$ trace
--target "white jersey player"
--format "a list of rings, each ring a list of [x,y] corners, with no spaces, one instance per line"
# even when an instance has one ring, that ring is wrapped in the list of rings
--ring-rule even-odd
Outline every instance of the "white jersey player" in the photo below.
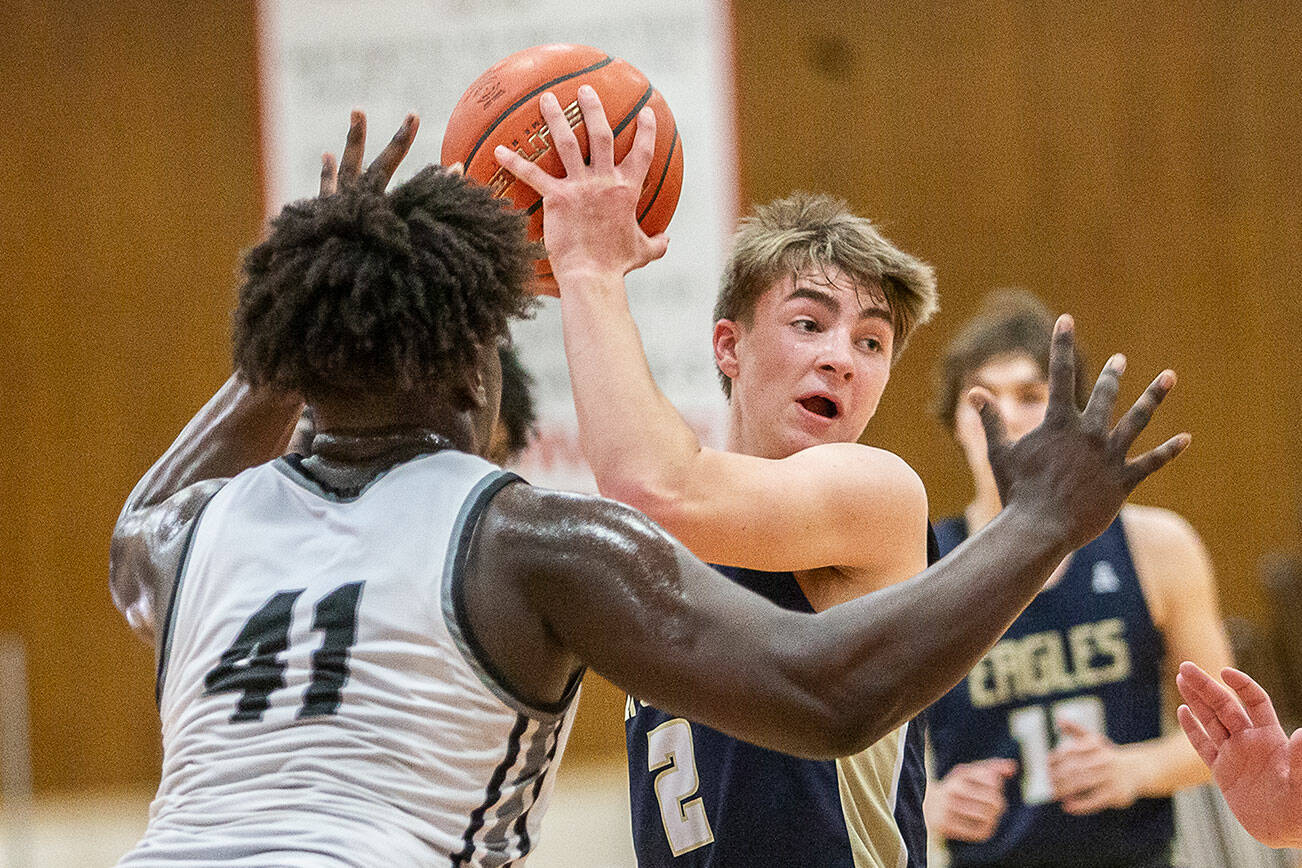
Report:
[[[123,865],[499,866],[525,858],[535,840],[584,669],[588,665],[655,706],[773,749],[823,759],[855,752],[897,728],[967,672],[1066,553],[1108,525],[1131,487],[1181,450],[1182,436],[1128,463],[1125,452],[1173,381],[1164,373],[1110,435],[1095,428],[1111,411],[1119,366],[1108,367],[1084,416],[1070,406],[1070,365],[1056,364],[1048,421],[1015,445],[1003,444],[996,415],[986,412],[996,474],[1009,485],[1006,511],[950,558],[909,581],[815,615],[785,610],[719,576],[635,511],[606,500],[532,488],[485,461],[501,390],[497,346],[511,318],[528,312],[533,249],[525,240],[523,218],[456,174],[430,166],[388,194],[384,188],[416,132],[414,116],[363,175],[364,118],[356,113],[338,172],[327,157],[320,198],[289,205],[246,259],[234,334],[234,374],[132,491],[115,528],[110,569],[113,598],[136,632],[158,645],[165,767],[147,832]],[[312,406],[316,430],[309,457],[281,456],[304,406]],[[653,119],[642,116],[631,154],[644,175],[654,139]],[[1061,328],[1054,359],[1070,359],[1072,331]]]

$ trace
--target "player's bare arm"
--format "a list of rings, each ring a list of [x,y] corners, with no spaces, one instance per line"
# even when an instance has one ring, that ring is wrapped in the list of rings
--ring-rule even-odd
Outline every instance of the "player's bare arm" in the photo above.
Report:
[[[822,445],[777,461],[706,448],[659,389],[651,375],[627,301],[623,275],[664,254],[666,238],[647,238],[632,216],[655,139],[655,114],[642,112],[632,148],[622,163],[614,164],[610,130],[596,93],[580,88],[579,103],[585,114],[592,156],[586,163],[555,99],[548,94],[540,102],[568,175],[556,179],[509,150],[498,149],[501,163],[543,195],[546,245],[561,291],[565,344],[584,450],[602,493],[644,511],[705,560],[760,569],[810,569],[831,564],[856,568],[874,581],[856,593],[909,576],[925,566],[926,495],[915,473],[894,455],[855,444]],[[880,545],[863,546],[863,528],[872,528]]]
[[[1114,427],[1109,428],[1121,364],[1116,358],[1106,367],[1083,414],[1073,407],[1072,321],[1065,316],[1054,335],[1050,408],[1042,426],[1015,443],[1007,441],[995,409],[982,406],[995,474],[1008,505],[991,523],[948,557],[915,578],[812,616],[783,610],[719,577],[635,513],[609,502],[552,493],[500,493],[473,538],[467,596],[472,622],[495,624],[500,632],[525,609],[536,619],[523,650],[508,645],[486,649],[512,686],[536,702],[555,700],[577,666],[585,663],[647,702],[769,747],[802,755],[832,756],[856,751],[902,724],[963,677],[1032,597],[1064,556],[1105,529],[1134,485],[1182,451],[1189,438],[1182,434],[1132,461],[1125,454],[1175,380],[1169,371],[1159,376]],[[544,522],[545,515],[584,515],[582,522]]]
[[[299,397],[250,388],[237,374],[233,374],[187,425],[162,457],[147,471],[127,499],[113,532],[110,555],[110,589],[115,603],[137,635],[152,643],[156,640],[157,619],[165,609],[189,529],[202,508],[227,480],[245,469],[280,456],[285,451],[304,405]],[[319,193],[324,196],[359,183],[385,187],[408,150],[418,127],[416,115],[409,115],[381,154],[362,172],[366,125],[364,113],[353,111],[343,157],[337,162],[331,154],[324,155]]]
[[[204,505],[228,478],[251,466],[279,456],[287,444],[303,404],[296,396],[277,395],[252,389],[234,374],[191,420],[173,444],[137,484],[125,503],[114,530],[110,554],[110,587],[114,601],[136,633],[151,643],[155,641],[159,618],[164,610],[190,527]]]
[[[1169,510],[1128,504],[1121,513],[1145,598],[1165,644],[1165,667],[1174,682],[1178,661],[1190,660],[1210,671],[1219,671],[1232,663],[1227,639],[1218,611],[1211,561],[1195,530],[1182,518]],[[1101,734],[1085,730],[1067,721],[1059,722],[1068,740],[1050,755],[1049,767],[1057,798],[1068,813],[1088,814],[1111,808],[1124,808],[1139,798],[1162,797],[1206,781],[1209,774],[1182,733],[1177,730],[1159,738],[1118,746]]]

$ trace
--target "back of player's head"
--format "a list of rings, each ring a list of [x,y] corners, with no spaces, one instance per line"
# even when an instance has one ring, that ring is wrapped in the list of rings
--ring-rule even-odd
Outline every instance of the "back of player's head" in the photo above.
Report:
[[[388,193],[361,187],[288,205],[272,222],[269,237],[247,253],[234,323],[234,364],[251,383],[299,393],[309,400],[429,390],[452,384],[448,395],[462,410],[469,399],[463,388],[484,347],[492,349],[512,318],[528,314],[534,301],[527,291],[535,253],[525,236],[524,217],[481,188],[431,165]]]
[[[1007,289],[993,292],[987,296],[977,314],[961,328],[945,349],[937,368],[934,411],[947,430],[953,431],[958,403],[962,399],[968,379],[989,362],[1010,355],[1023,355],[1033,360],[1044,378],[1048,377],[1049,353],[1055,318],[1036,296],[1023,290]],[[1086,375],[1084,358],[1078,346],[1076,353],[1076,401],[1083,408],[1092,385]]]
[[[903,350],[913,329],[929,320],[939,306],[935,278],[932,267],[896,247],[882,235],[869,219],[853,215],[845,201],[828,195],[799,192],[760,206],[740,222],[714,311],[714,320],[727,319],[748,325],[760,298],[780,276],[810,268],[817,270],[836,266],[861,288],[879,288],[893,316],[895,358]],[[725,394],[730,391],[730,382],[723,376]]]

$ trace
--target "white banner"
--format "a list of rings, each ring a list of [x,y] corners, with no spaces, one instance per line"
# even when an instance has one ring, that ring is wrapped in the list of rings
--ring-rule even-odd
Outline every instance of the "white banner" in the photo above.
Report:
[[[631,302],[657,382],[709,445],[721,445],[724,408],[711,354],[711,313],[736,208],[730,46],[723,0],[658,0],[654,3],[615,0],[583,5],[568,0],[263,0],[264,96],[269,211],[273,213],[286,201],[315,194],[321,152],[342,150],[349,110],[356,106],[366,110],[373,154],[410,110],[421,114],[421,130],[398,180],[439,159],[442,129],[462,92],[486,67],[512,53],[536,44],[564,42],[593,45],[640,68],[669,103],[680,132],[685,164],[682,194],[668,233],[673,240],[666,257],[628,278]],[[518,468],[531,482],[561,488],[595,490],[577,443],[575,415],[563,353],[558,301],[546,299],[536,319],[516,325],[513,338],[533,379],[540,419],[538,439]]]

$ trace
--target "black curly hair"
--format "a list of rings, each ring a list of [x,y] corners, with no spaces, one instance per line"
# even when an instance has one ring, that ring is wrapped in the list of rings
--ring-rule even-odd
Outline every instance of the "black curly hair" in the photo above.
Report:
[[[234,317],[233,355],[235,366],[249,382],[303,395],[308,400],[411,391],[442,383],[459,384],[478,360],[477,353],[506,334],[510,319],[531,314],[535,301],[528,291],[537,250],[526,240],[524,216],[484,188],[432,165],[388,193],[360,186],[326,197],[290,203],[272,222],[269,237],[248,252],[243,263],[244,279]]]

